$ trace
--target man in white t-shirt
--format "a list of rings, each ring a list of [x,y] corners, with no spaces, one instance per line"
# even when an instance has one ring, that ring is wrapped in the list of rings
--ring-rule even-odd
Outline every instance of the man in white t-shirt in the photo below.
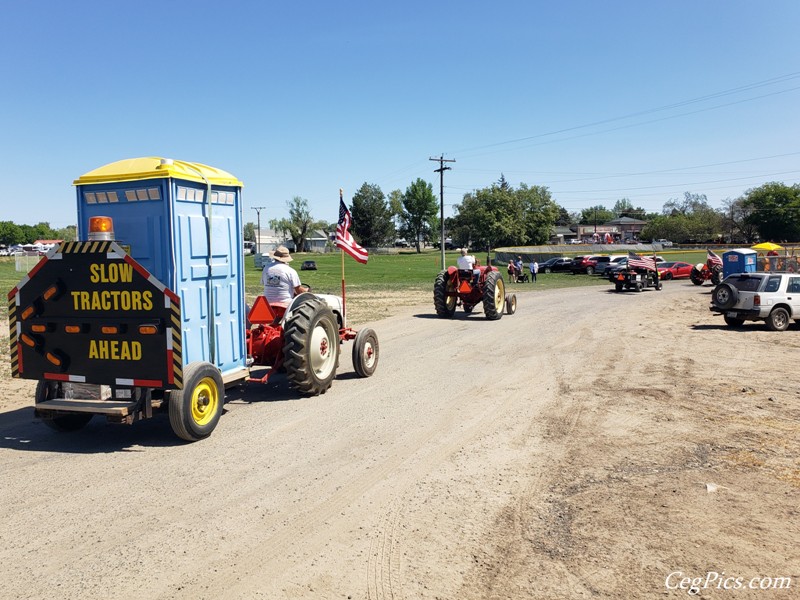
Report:
[[[280,246],[270,254],[271,261],[265,267],[262,273],[261,283],[264,287],[264,295],[270,304],[276,303],[287,304],[298,294],[308,291],[308,287],[302,285],[296,271],[287,264],[293,260],[285,246]]]
[[[457,269],[464,271],[469,271],[472,275],[473,283],[477,284],[480,271],[474,268],[476,261],[475,256],[467,254],[467,249],[463,247],[460,251],[460,255],[457,259]]]

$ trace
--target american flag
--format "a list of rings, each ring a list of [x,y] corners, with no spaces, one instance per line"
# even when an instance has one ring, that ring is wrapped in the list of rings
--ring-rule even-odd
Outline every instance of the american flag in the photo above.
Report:
[[[339,218],[336,230],[335,245],[339,247],[357,261],[366,265],[368,258],[368,252],[355,241],[353,237],[349,232],[352,219],[350,214],[340,194],[340,201]]]
[[[711,264],[712,266],[716,265],[721,266],[723,265],[723,261],[719,256],[709,249],[707,249],[707,259]]]
[[[629,250],[628,255],[628,267],[633,268],[650,269],[648,270],[656,271],[656,266],[655,259],[650,257],[643,257]]]

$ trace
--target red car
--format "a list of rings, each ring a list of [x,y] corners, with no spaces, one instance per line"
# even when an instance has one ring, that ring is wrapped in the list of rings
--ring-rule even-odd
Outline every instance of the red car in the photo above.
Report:
[[[674,262],[661,262],[657,264],[657,269],[659,274],[659,278],[665,280],[687,278],[689,278],[693,267],[693,265],[685,262],[676,261]]]
[[[584,273],[591,275],[595,272],[597,265],[596,255],[587,255],[585,256],[578,256],[573,259],[571,265],[571,270],[573,274]]]

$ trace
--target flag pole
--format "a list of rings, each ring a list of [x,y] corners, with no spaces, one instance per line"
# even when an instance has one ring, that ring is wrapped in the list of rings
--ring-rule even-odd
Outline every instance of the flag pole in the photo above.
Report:
[[[343,324],[347,324],[346,317],[346,302],[345,279],[345,268],[344,251],[340,246],[341,264],[341,274],[342,304],[342,318]],[[339,190],[340,199],[340,203],[344,202],[343,201],[343,190],[341,187]]]

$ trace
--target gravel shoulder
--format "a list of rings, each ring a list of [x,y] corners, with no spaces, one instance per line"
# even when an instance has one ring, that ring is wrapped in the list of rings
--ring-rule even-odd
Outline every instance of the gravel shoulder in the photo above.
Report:
[[[211,438],[191,445],[175,439],[165,415],[130,427],[110,425],[96,418],[83,431],[58,435],[32,418],[33,383],[8,378],[6,327],[0,401],[0,559],[4,573],[4,598],[105,600],[111,598],[206,599],[273,598],[432,599],[685,597],[687,589],[668,590],[664,582],[724,572],[726,577],[793,577],[790,590],[703,589],[700,597],[795,598],[800,584],[800,391],[791,375],[800,344],[800,325],[777,334],[756,323],[734,331],[707,310],[711,288],[672,281],[661,291],[616,294],[608,286],[538,292],[520,291],[518,313],[489,323],[480,312],[444,321],[435,317],[429,292],[408,294],[380,307],[377,297],[366,301],[381,319],[369,323],[380,337],[381,359],[374,377],[355,378],[346,344],[336,382],[326,395],[300,399],[279,376],[269,384],[229,390],[225,414]]]

